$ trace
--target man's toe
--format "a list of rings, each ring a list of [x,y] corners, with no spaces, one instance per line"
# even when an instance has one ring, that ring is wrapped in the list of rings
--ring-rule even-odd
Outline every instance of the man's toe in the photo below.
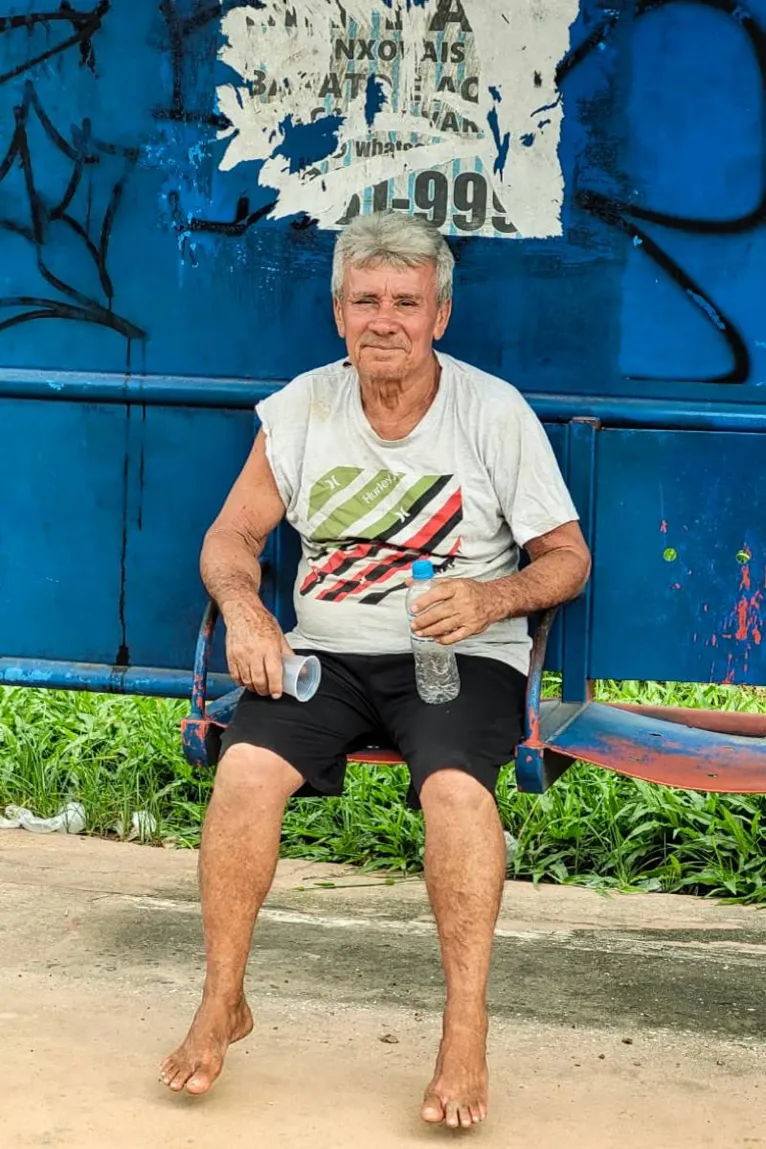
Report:
[[[189,1077],[189,1069],[178,1069],[175,1074],[168,1083],[170,1089],[175,1092],[181,1092],[186,1084]]]
[[[444,1120],[445,1116],[444,1108],[439,1098],[433,1094],[428,1094],[424,1100],[421,1112],[422,1117],[426,1122],[433,1123],[440,1123]]]
[[[461,1105],[458,1111],[460,1125],[465,1128],[470,1128],[473,1124],[473,1119],[468,1105]]]
[[[460,1117],[458,1107],[456,1103],[452,1101],[448,1101],[445,1107],[445,1122],[448,1127],[453,1128],[458,1128],[460,1125]]]
[[[173,1058],[169,1057],[164,1060],[160,1067],[159,1076],[161,1081],[166,1084],[169,1084],[178,1071],[178,1067]]]
[[[205,1066],[197,1069],[192,1076],[190,1076],[186,1084],[186,1088],[188,1092],[195,1095],[199,1095],[207,1092],[211,1087],[217,1075],[213,1068]]]
[[[173,1082],[182,1071],[180,1065],[173,1058],[169,1058],[161,1065],[159,1077],[160,1082],[166,1086],[171,1087]]]

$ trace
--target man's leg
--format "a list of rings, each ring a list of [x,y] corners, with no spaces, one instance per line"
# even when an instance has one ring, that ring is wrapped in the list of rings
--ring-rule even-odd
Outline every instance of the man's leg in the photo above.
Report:
[[[522,735],[526,679],[520,671],[495,659],[457,654],[462,689],[456,699],[447,705],[427,705],[416,693],[411,657],[382,667],[373,684],[375,701],[388,734],[410,767],[412,801],[417,795],[425,816],[426,838],[425,866],[427,887],[438,927],[447,992],[442,1041],[435,1073],[420,1111],[426,1122],[469,1125],[485,1116],[487,1104],[486,1038],[487,1034],[486,992],[492,943],[507,865],[507,851],[493,795],[501,763],[509,762]]]
[[[160,1080],[174,1090],[198,1094],[206,1092],[221,1072],[228,1045],[246,1036],[252,1029],[252,1016],[244,996],[243,983],[256,916],[270,888],[277,863],[283,814],[288,798],[303,784],[303,777],[283,759],[271,751],[236,743],[226,752],[218,768],[214,791],[204,824],[200,856],[200,880],[207,969],[202,1001],[184,1043],[162,1063]]]
[[[478,781],[460,770],[447,769],[432,774],[424,781],[420,795],[426,826],[425,868],[427,888],[438,927],[447,992],[442,1039],[433,1080],[427,1089],[421,1113],[426,1122],[445,1122],[449,1127],[468,1126],[486,1117],[488,1084],[486,1058],[487,1029],[486,992],[492,945],[506,871],[506,846],[493,795]]]

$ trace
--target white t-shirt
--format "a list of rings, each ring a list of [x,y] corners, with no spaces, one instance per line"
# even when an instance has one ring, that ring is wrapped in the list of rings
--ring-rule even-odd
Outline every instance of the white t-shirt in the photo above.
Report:
[[[293,647],[341,653],[382,654],[410,651],[410,631],[405,605],[406,580],[415,559],[430,558],[438,576],[490,581],[517,571],[520,546],[578,517],[542,425],[520,393],[511,385],[444,354],[437,355],[443,372],[435,400],[416,428],[404,439],[387,442],[374,432],[364,414],[356,370],[344,360],[301,375],[256,407],[267,437],[267,456],[290,521],[302,538],[302,554],[294,592],[297,626],[287,637]],[[530,643],[526,618],[504,620],[453,648],[460,653],[493,657],[528,673]]]

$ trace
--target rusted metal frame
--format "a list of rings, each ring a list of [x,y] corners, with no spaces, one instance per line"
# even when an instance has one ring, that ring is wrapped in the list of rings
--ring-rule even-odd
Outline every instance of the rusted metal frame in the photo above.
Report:
[[[542,612],[534,633],[527,686],[525,716],[525,744],[532,746],[540,746],[540,711],[542,691],[542,683],[548,640],[554,623],[560,608],[556,606]]]
[[[540,727],[541,713],[542,681],[549,637],[560,608],[556,606],[544,611],[538,621],[533,638],[525,708],[525,738],[516,751],[516,785],[521,792],[542,793],[571,765],[571,759],[563,757],[548,749],[542,740]]]
[[[199,630],[194,659],[191,700],[191,710],[190,717],[196,719],[202,719],[206,718],[207,681],[213,636],[219,616],[219,611],[216,603],[211,598],[207,604]]]
[[[700,729],[743,737],[766,738],[766,714],[731,711],[721,711],[698,708],[685,708],[658,706],[643,704],[615,702],[608,704],[613,708],[641,714],[647,717]]]
[[[766,738],[734,734],[729,730],[718,731],[687,723],[668,720],[660,707],[658,716],[644,714],[636,708],[598,703],[583,704],[561,704],[563,721],[556,721],[556,713],[552,712],[551,734],[546,735],[547,717],[544,703],[542,722],[543,740],[554,744],[557,753],[621,774],[657,784],[695,790],[723,793],[766,793]]]
[[[190,703],[190,715],[181,722],[182,745],[184,754],[191,765],[198,767],[208,765],[207,743],[210,722],[207,716],[207,684],[213,636],[219,616],[219,611],[216,603],[210,598],[207,604],[199,629],[195,652]]]
[[[399,766],[404,764],[400,756],[394,750],[378,749],[369,749],[348,755],[347,761],[367,765]]]

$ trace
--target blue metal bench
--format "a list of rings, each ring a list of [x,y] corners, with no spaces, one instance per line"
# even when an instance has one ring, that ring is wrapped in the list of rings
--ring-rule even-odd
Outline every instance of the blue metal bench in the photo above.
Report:
[[[699,709],[599,703],[589,699],[578,702],[541,699],[547,641],[558,612],[555,608],[543,613],[535,626],[527,698],[525,738],[516,751],[516,779],[519,790],[541,794],[577,759],[643,780],[696,790],[741,793],[766,793],[766,714],[725,712]],[[207,683],[213,637],[219,614],[214,602],[209,602],[201,625],[196,649],[190,715],[181,723],[184,754],[193,766],[207,765],[218,756],[213,745],[230,721],[242,689],[237,688],[209,701]],[[353,761],[371,765],[398,765],[402,761],[395,750],[373,747],[354,754]]]
[[[693,790],[738,793],[766,793],[766,714],[595,702],[590,696],[580,701],[540,700],[547,634],[556,612],[552,610],[545,615],[535,635],[528,688],[526,737],[518,749],[516,761],[516,779],[520,790],[542,793],[577,759],[642,780]]]

